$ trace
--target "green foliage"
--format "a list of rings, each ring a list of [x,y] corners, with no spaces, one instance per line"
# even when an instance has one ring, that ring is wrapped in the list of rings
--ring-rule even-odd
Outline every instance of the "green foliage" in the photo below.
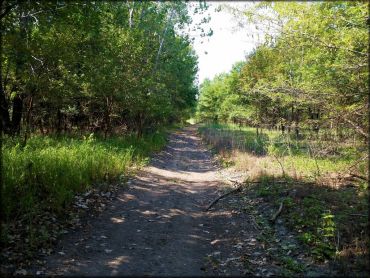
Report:
[[[308,179],[313,180],[317,179],[317,167],[320,171],[320,175],[324,175],[329,173],[345,171],[355,162],[361,154],[362,147],[356,148],[345,145],[338,145],[336,153],[331,156],[321,156],[309,152],[309,148],[314,147],[319,150],[327,148],[334,143],[328,142],[326,143],[319,140],[302,139],[297,140],[294,134],[281,134],[280,132],[272,130],[263,130],[257,135],[255,129],[250,127],[241,127],[231,124],[212,124],[200,126],[199,130],[204,136],[206,140],[211,139],[217,149],[227,148],[231,150],[236,150],[258,156],[266,156],[270,157],[271,164],[280,167],[275,157],[282,161],[283,166],[287,172],[292,171],[299,173]],[[358,163],[359,168],[363,168],[366,162]],[[360,173],[367,173],[365,171]]]
[[[268,176],[262,176],[259,183],[255,185],[252,189],[257,195],[269,200],[282,200],[284,207],[281,215],[284,219],[286,224],[298,235],[298,239],[307,247],[309,252],[316,260],[321,261],[328,259],[332,259],[338,255],[342,249],[352,245],[358,245],[359,239],[366,240],[363,234],[367,226],[366,218],[360,219],[353,219],[353,215],[359,212],[366,214],[368,212],[367,199],[367,195],[357,196],[358,192],[351,189],[345,189],[336,190],[320,187],[314,184],[295,180],[288,182],[275,184],[273,178]],[[292,270],[290,266],[294,268],[288,261],[286,267]],[[287,192],[292,196],[285,196]],[[340,235],[340,242],[337,240]],[[297,268],[293,271],[299,271]]]
[[[118,129],[138,132],[139,136],[164,124],[170,124],[188,117],[195,104],[197,91],[196,83],[197,57],[192,47],[190,37],[184,32],[191,22],[190,16],[195,9],[201,15],[207,8],[207,3],[165,2],[90,2],[86,3],[72,2],[59,2],[45,3],[30,1],[17,1],[2,19],[2,42],[0,82],[4,91],[0,90],[2,105],[3,125],[7,133],[15,133],[21,122],[6,119],[13,114],[11,103],[18,95],[22,103],[19,108],[22,118],[29,110],[27,122],[23,121],[22,131],[30,133],[40,129],[41,133],[59,133],[63,130],[70,132],[75,129],[83,129],[106,134],[119,133]],[[206,18],[198,27],[210,21]],[[206,36],[206,29],[200,34]]]
[[[256,24],[259,29],[265,33],[265,41],[249,54],[244,62],[237,65],[228,73],[217,76],[212,80],[206,80],[201,86],[197,114],[198,120],[207,121],[231,122],[255,127],[278,128],[283,132],[294,131],[297,137],[301,136],[300,132],[309,130],[312,136],[318,136],[322,130],[326,130],[326,137],[337,140],[357,138],[368,140],[368,117],[367,113],[368,91],[368,27],[366,23],[368,16],[368,5],[364,2],[301,3],[281,2],[277,3],[261,2],[242,12],[245,21]]]
[[[365,259],[363,255],[367,253],[360,248],[366,248],[368,238],[365,231],[368,227],[366,215],[368,215],[368,192],[362,188],[349,188],[343,185],[337,189],[330,188],[326,182],[322,183],[318,181],[317,167],[319,167],[321,176],[338,172],[342,173],[356,163],[361,165],[362,169],[367,162],[358,162],[362,147],[356,148],[347,144],[340,144],[335,148],[336,152],[331,155],[318,155],[308,151],[308,147],[324,149],[322,145],[327,143],[310,139],[297,139],[294,135],[284,134],[271,130],[264,130],[257,135],[254,128],[228,124],[212,124],[200,126],[199,130],[205,140],[217,150],[223,153],[227,151],[235,155],[231,161],[237,163],[242,155],[247,155],[248,160],[240,160],[243,163],[247,164],[243,170],[247,171],[251,179],[256,182],[252,189],[256,196],[262,197],[277,207],[283,201],[283,209],[279,217],[283,217],[290,228],[297,233],[298,237],[313,257],[319,261],[336,258],[347,248],[358,249],[360,254],[356,259],[360,262]],[[287,270],[287,274],[301,271],[294,262],[287,261],[283,263]],[[278,158],[285,171],[285,176],[281,172],[281,167],[276,158]],[[261,145],[265,151],[262,156],[259,152]],[[259,160],[263,161],[268,164],[263,168]],[[256,140],[260,136],[264,136],[265,140]],[[360,247],[359,241],[366,247]],[[238,153],[231,152],[239,149]],[[254,142],[263,142],[258,145]]]
[[[285,270],[284,276],[292,276],[292,274],[297,273],[303,272],[305,268],[304,269],[304,265],[300,264],[291,258],[289,257],[283,256],[280,258],[283,265],[286,269]],[[292,272],[294,273],[291,273]]]
[[[163,132],[156,132],[139,139],[134,136],[127,136],[123,138],[115,137],[104,140],[91,134],[83,138],[59,137],[51,137],[33,136],[23,148],[19,140],[9,138],[4,141],[2,152],[3,156],[3,174],[2,203],[6,218],[15,217],[20,214],[29,213],[47,207],[59,213],[67,206],[76,192],[83,192],[95,184],[105,181],[112,181],[122,174],[128,174],[131,166],[139,166],[146,162],[149,153],[159,149],[165,144],[165,137]]]

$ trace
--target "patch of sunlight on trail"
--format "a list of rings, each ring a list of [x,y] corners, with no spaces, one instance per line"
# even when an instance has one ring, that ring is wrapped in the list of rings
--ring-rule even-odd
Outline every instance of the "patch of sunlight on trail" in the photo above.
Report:
[[[151,173],[166,177],[167,179],[170,178],[177,180],[181,182],[185,181],[186,182],[210,182],[219,181],[216,174],[217,172],[218,171],[214,170],[203,172],[181,171],[177,171],[179,170],[174,171],[162,169],[155,167],[151,166],[146,168],[147,171]]]

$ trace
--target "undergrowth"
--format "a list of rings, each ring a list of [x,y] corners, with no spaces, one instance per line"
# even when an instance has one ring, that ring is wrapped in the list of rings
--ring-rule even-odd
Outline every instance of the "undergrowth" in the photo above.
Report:
[[[204,138],[218,154],[224,167],[232,166],[239,171],[244,171],[247,175],[249,180],[254,182],[250,190],[257,197],[261,197],[276,209],[283,203],[283,209],[279,217],[283,218],[288,227],[297,234],[297,238],[316,261],[330,260],[336,262],[340,272],[349,274],[355,271],[368,271],[369,228],[368,219],[368,196],[367,183],[360,179],[338,182],[338,177],[355,165],[356,172],[367,177],[367,160],[359,160],[366,150],[366,145],[352,146],[343,142],[333,142],[309,138],[304,138],[297,140],[287,134],[283,135],[275,131],[266,131],[258,136],[252,128],[245,127],[241,128],[231,125],[208,125],[198,128]]]
[[[91,135],[80,138],[49,136],[32,136],[23,147],[21,138],[3,138],[2,151],[3,167],[2,172],[3,176],[2,197],[2,210],[5,221],[16,218],[25,214],[33,213],[46,207],[57,213],[62,213],[71,201],[74,193],[85,191],[96,183],[103,181],[111,181],[122,175],[127,175],[133,166],[140,166],[147,162],[149,153],[160,149],[165,144],[165,132],[156,132],[139,139],[135,136],[115,137],[104,139]]]
[[[363,176],[367,176],[367,160],[365,159],[358,161],[367,151],[367,146],[359,141],[356,145],[330,140],[321,140],[320,137],[316,138],[309,135],[302,135],[298,141],[293,133],[289,134],[271,130],[266,130],[257,136],[255,130],[250,127],[238,127],[237,125],[225,124],[213,124],[201,126],[199,130],[206,142],[210,144],[220,154],[224,165],[230,166],[234,165],[238,170],[248,172],[251,177],[255,176],[258,177],[262,173],[270,175],[285,174],[295,178],[316,181],[321,180],[325,183],[332,182],[338,182],[332,178],[333,174],[344,173],[350,168],[354,166],[357,172]],[[363,182],[359,184],[366,189],[367,183]]]
[[[67,136],[46,136],[34,135],[24,144],[22,138],[10,137],[3,138],[2,145],[2,177],[1,200],[2,217],[0,242],[2,247],[1,258],[3,262],[1,270],[6,272],[14,270],[14,264],[21,266],[29,265],[39,251],[43,254],[50,254],[52,246],[57,242],[57,238],[64,233],[66,227],[72,227],[78,224],[83,211],[77,211],[75,205],[76,197],[93,192],[107,191],[114,190],[124,183],[136,170],[148,162],[150,153],[158,151],[165,145],[167,132],[177,127],[172,126],[165,129],[159,130],[138,139],[136,135],[114,136],[106,139],[92,134],[84,136],[71,135]]]
[[[283,218],[288,227],[297,234],[297,238],[305,245],[312,256],[316,261],[335,260],[341,269],[347,273],[358,270],[363,270],[369,267],[368,262],[368,251],[369,237],[368,233],[369,225],[367,216],[368,214],[368,192],[354,187],[343,187],[336,189],[330,187],[320,186],[315,183],[286,178],[278,178],[270,176],[261,176],[259,182],[251,187],[251,191],[256,193],[256,196],[262,197],[276,208],[283,202],[283,209],[279,217]]]

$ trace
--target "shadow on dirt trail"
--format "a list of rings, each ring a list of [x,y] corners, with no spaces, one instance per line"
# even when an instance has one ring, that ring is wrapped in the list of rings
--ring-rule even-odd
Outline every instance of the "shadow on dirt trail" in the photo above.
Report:
[[[71,275],[155,275],[202,276],[216,274],[216,265],[209,264],[212,252],[219,256],[221,252],[215,252],[215,246],[221,243],[226,246],[232,244],[234,234],[232,230],[241,230],[234,222],[230,225],[231,211],[205,212],[205,208],[217,195],[217,190],[222,183],[217,177],[217,168],[212,160],[212,156],[201,143],[194,127],[189,127],[170,135],[167,147],[153,158],[151,164],[143,169],[137,176],[128,182],[128,188],[121,191],[107,209],[98,217],[89,220],[86,227],[62,238],[54,254],[48,257],[44,273],[48,275],[56,274]],[[241,274],[241,270],[234,268],[231,274]],[[222,253],[229,257],[229,252],[225,249]],[[248,223],[241,219],[242,223]],[[229,230],[224,230],[229,226]]]

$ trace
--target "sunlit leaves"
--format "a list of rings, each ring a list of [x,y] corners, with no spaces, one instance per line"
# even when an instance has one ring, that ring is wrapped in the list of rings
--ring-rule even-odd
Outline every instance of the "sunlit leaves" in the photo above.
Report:
[[[222,120],[230,120],[227,115],[235,114],[235,102],[251,113],[245,113],[245,122],[251,122],[257,125],[262,124],[275,125],[277,119],[297,125],[304,125],[304,120],[311,117],[313,110],[320,109],[323,125],[327,124],[328,119],[338,125],[356,125],[362,136],[368,125],[366,114],[360,107],[365,107],[368,95],[368,28],[366,24],[368,17],[368,11],[367,2],[260,2],[240,10],[231,7],[225,7],[242,23],[239,28],[244,28],[246,22],[254,24],[258,30],[265,33],[265,42],[249,54],[244,65],[236,78],[237,89],[230,90],[222,99],[220,104],[219,90],[209,90],[219,84],[217,78],[205,84],[201,92],[198,115],[205,115],[214,113],[216,118],[221,115]],[[215,112],[205,108],[211,107],[212,100],[215,107],[225,107]],[[233,94],[240,97],[228,97],[227,94]],[[230,111],[225,114],[226,107],[230,107]],[[224,78],[223,82],[228,85],[228,79]]]

